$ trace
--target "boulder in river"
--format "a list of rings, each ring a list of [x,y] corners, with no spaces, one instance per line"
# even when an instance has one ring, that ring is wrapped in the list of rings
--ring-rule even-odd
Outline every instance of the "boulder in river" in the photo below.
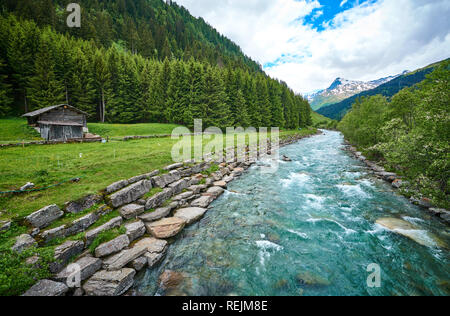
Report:
[[[376,221],[377,224],[393,232],[403,236],[407,237],[416,242],[424,246],[431,247],[441,247],[446,248],[445,244],[435,236],[427,231],[416,226],[404,220],[395,218],[381,218]]]
[[[185,220],[177,217],[172,217],[170,218],[165,218],[158,221],[146,224],[147,229],[150,234],[155,237],[160,239],[164,239],[172,237],[178,234],[183,229],[186,224]]]

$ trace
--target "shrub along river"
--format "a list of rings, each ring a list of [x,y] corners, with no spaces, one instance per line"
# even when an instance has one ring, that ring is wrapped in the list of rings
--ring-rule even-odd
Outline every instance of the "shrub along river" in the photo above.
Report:
[[[212,204],[212,208],[201,221],[185,230],[169,249],[167,256],[158,268],[141,273],[134,289],[141,295],[353,295],[450,295],[450,268],[449,259],[450,231],[448,227],[398,194],[386,183],[371,176],[364,165],[342,150],[343,138],[341,133],[326,131],[322,134],[279,149],[281,153],[291,158],[292,162],[280,162],[279,170],[273,175],[261,173],[262,163],[252,166],[247,174],[229,184],[228,191]],[[166,292],[158,287],[157,277],[165,270],[181,272],[184,277],[181,285]],[[373,288],[367,286],[367,267],[375,262],[381,269],[381,286]],[[395,226],[396,232],[390,231],[375,222],[380,219]]]

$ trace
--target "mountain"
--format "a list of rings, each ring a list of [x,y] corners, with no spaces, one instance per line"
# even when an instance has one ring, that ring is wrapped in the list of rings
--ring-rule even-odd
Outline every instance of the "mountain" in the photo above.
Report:
[[[317,92],[306,96],[310,103],[313,110],[317,110],[331,104],[337,103],[361,92],[373,89],[402,75],[406,74],[409,71],[406,71],[401,74],[387,77],[367,82],[359,81],[355,81],[349,80],[342,78],[336,78],[329,88]]]
[[[327,117],[338,120],[342,119],[344,116],[352,106],[356,99],[367,96],[373,96],[379,94],[387,97],[391,97],[404,88],[410,87],[422,81],[426,78],[426,75],[433,71],[436,67],[444,61],[432,64],[412,72],[405,73],[385,83],[380,85],[373,89],[365,91],[350,97],[340,102],[320,108],[317,112]]]

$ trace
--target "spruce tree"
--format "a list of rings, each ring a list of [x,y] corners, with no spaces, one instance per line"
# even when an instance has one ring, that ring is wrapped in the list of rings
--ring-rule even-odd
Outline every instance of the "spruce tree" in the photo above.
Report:
[[[190,85],[188,84],[186,70],[183,61],[176,61],[173,65],[172,69],[168,88],[167,93],[166,112],[166,116],[170,122],[181,124],[187,123],[184,120],[185,117],[190,117],[191,115],[185,112],[189,111],[189,95]]]
[[[0,59],[0,117],[2,117],[6,116],[11,113],[12,95],[11,85],[7,82],[6,65],[2,59]]]
[[[31,109],[37,109],[57,104],[65,103],[64,85],[57,79],[54,71],[55,67],[51,52],[50,39],[43,34],[39,44],[39,46],[35,61],[34,75],[30,79],[29,83],[28,94],[30,99]]]
[[[218,73],[217,69],[212,67],[208,67],[205,76],[205,83],[204,90],[206,109],[206,116],[204,119],[204,126],[213,126],[223,128],[230,126],[229,123],[229,110],[226,103],[226,98],[225,89],[223,81],[221,77]]]
[[[93,60],[93,64],[94,78],[99,99],[99,117],[101,122],[105,122],[106,116],[106,104],[108,97],[106,97],[110,94],[111,82],[111,75],[108,69],[106,57],[105,59],[104,55],[106,54],[104,50],[98,50],[95,54]]]

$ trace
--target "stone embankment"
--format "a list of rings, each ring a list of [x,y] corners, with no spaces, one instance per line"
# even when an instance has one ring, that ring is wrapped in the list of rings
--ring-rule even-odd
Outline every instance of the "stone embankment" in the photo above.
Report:
[[[229,161],[218,164],[212,161],[213,155],[209,154],[205,156],[205,161],[200,163],[189,162],[173,164],[162,169],[113,183],[96,195],[89,195],[79,200],[67,202],[62,210],[56,205],[48,205],[24,218],[24,223],[30,227],[29,233],[18,236],[12,250],[21,252],[28,248],[43,246],[53,240],[66,240],[54,249],[54,259],[49,268],[53,275],[50,279],[40,280],[23,295],[28,296],[59,296],[63,295],[82,296],[116,296],[125,294],[133,285],[135,274],[145,268],[152,269],[164,258],[169,246],[169,240],[178,236],[183,229],[201,219],[208,210],[211,203],[224,193],[228,183],[241,176],[257,160],[248,158],[245,162]],[[119,235],[112,239],[97,245],[93,243],[100,234],[119,229]],[[56,223],[66,216],[88,211],[95,207],[95,210],[71,222],[54,227]],[[292,136],[280,141],[280,145],[291,144],[304,137]],[[8,230],[12,223],[0,223],[0,230]],[[82,233],[82,237],[71,241],[70,237],[78,236]],[[27,260],[35,262],[39,259],[34,256]],[[118,216],[110,218],[113,212],[117,212]]]
[[[378,165],[374,162],[369,160],[360,152],[353,146],[347,142],[346,143],[345,150],[349,151],[354,157],[361,161],[365,163],[367,167],[371,170],[376,177],[382,179],[387,182],[391,184],[393,188],[406,191],[410,190],[408,187],[409,183],[400,176],[395,173],[391,172],[387,172],[384,168]],[[418,206],[427,211],[431,214],[439,218],[447,224],[450,224],[450,212],[445,209],[438,208],[434,206],[429,198],[424,197],[417,193],[415,193],[409,198],[410,202]],[[402,191],[399,192],[403,193]]]

